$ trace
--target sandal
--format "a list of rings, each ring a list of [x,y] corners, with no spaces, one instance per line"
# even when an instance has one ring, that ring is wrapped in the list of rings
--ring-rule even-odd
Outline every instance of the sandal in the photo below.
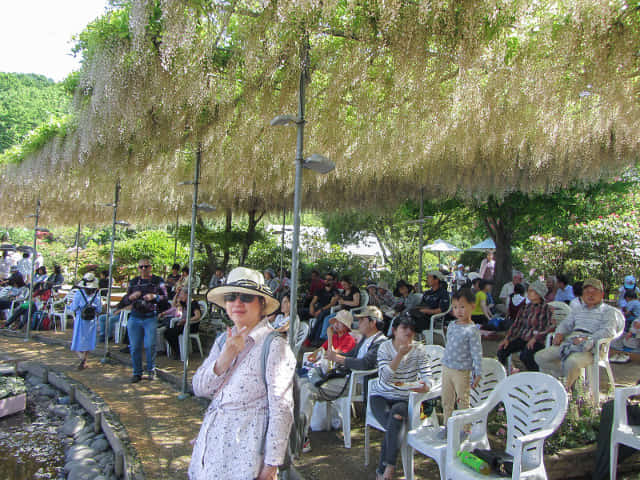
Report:
[[[87,368],[87,365],[86,360],[81,360],[77,367],[78,370],[82,370]]]

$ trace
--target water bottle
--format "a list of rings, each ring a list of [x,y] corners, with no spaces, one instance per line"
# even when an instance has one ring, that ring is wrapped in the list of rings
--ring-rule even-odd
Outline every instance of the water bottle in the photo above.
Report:
[[[489,475],[491,471],[489,464],[485,461],[473,454],[469,452],[465,451],[458,451],[457,456],[461,459],[462,463],[472,468],[481,474],[485,475]]]

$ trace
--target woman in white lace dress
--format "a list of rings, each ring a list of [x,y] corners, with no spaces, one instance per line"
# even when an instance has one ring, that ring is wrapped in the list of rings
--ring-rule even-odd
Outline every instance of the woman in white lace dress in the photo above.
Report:
[[[239,266],[230,273],[226,284],[210,291],[207,296],[208,300],[224,308],[235,326],[217,338],[208,357],[194,375],[193,388],[196,396],[211,398],[211,403],[206,413],[194,447],[189,472],[190,480],[220,479],[231,480],[276,480],[278,467],[284,462],[293,415],[293,398],[292,393],[295,358],[284,337],[279,336],[272,338],[263,375],[263,347],[272,330],[265,317],[278,309],[279,304],[265,284],[262,274]]]

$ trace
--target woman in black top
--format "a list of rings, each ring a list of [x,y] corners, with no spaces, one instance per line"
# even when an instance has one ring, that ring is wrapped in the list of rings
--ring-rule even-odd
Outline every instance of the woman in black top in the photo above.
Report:
[[[171,352],[174,358],[179,358],[179,336],[183,333],[186,320],[188,292],[184,289],[182,289],[176,298],[175,303],[176,303],[175,307],[182,312],[181,318],[174,326],[167,329],[164,333],[165,338],[171,347]],[[196,333],[199,328],[199,323],[202,315],[201,308],[198,302],[192,299],[191,306],[190,333]]]

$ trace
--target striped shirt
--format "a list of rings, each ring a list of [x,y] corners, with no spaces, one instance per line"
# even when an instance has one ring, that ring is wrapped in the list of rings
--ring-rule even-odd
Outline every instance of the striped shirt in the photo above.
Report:
[[[586,334],[593,339],[594,343],[601,339],[614,337],[617,331],[621,330],[624,325],[618,325],[615,313],[616,309],[602,302],[595,307],[590,308],[585,304],[573,308],[565,320],[561,322],[557,329],[558,333],[565,335],[576,332]]]
[[[431,371],[429,358],[423,344],[417,343],[413,343],[411,349],[402,359],[398,367],[395,371],[391,369],[391,364],[397,353],[391,339],[382,343],[378,350],[377,362],[378,364],[378,379],[373,385],[370,395],[375,395],[382,396],[388,399],[408,400],[410,391],[411,390],[395,384],[419,381],[424,381],[427,386],[431,386]]]

